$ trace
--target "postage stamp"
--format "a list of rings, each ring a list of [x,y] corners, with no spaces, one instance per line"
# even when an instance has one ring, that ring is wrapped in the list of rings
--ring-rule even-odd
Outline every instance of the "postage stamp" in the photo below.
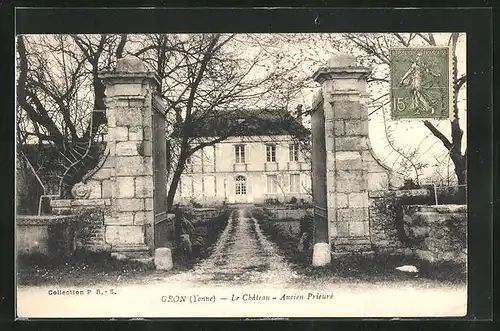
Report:
[[[450,118],[453,93],[451,87],[451,52],[449,47],[416,47],[396,48],[390,49],[391,95],[392,119],[419,119],[423,118],[446,119]]]

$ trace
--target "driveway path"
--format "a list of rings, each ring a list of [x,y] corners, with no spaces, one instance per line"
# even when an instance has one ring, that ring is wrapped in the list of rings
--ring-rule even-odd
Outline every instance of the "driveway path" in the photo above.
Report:
[[[274,244],[267,239],[262,232],[257,220],[245,209],[240,209],[233,212],[210,257],[188,272],[170,277],[165,280],[170,282],[178,279],[190,283],[197,283],[237,281],[247,283],[263,283],[276,285],[286,283],[298,277],[291,269]]]

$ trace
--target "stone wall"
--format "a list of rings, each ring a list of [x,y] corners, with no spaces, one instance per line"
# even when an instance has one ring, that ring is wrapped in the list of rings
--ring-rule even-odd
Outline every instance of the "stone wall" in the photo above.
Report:
[[[61,199],[51,201],[51,205],[52,213],[56,215],[73,215],[81,222],[81,226],[76,236],[76,249],[83,249],[95,252],[110,252],[111,246],[105,241],[105,229],[104,216],[111,214],[111,199]]]
[[[295,208],[277,207],[273,207],[265,206],[266,210],[273,214],[275,219],[293,218],[298,220],[302,218],[307,215],[312,215],[313,213],[313,209],[311,208]]]
[[[53,258],[60,258],[72,254],[76,248],[75,245],[75,234],[78,234],[80,220],[73,215],[49,215],[37,216],[31,215],[18,215],[16,219],[16,239],[17,253],[20,255],[44,255]]]
[[[432,263],[447,262],[451,261],[465,264],[467,260],[467,209],[466,205],[412,205],[407,207],[406,210],[408,217],[404,217],[404,228],[407,241],[415,255],[418,259]]]
[[[433,195],[431,191],[426,189],[415,189],[413,190],[373,191],[369,193],[369,207],[370,237],[372,248],[375,252],[394,254],[399,254],[403,253],[408,255],[412,254],[409,248],[404,241],[403,214],[403,206],[418,203],[423,203],[431,198],[433,199]]]
[[[453,261],[462,263],[466,263],[467,251],[467,210],[465,205],[433,205],[434,195],[431,189],[415,189],[411,190],[378,191],[370,193],[370,237],[373,250],[378,253],[412,256],[424,261],[431,262]]]

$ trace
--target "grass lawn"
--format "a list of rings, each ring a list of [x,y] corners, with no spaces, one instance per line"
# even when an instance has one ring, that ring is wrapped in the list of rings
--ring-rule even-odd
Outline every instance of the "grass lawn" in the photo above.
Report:
[[[23,286],[37,286],[55,284],[63,286],[67,285],[76,286],[83,286],[99,284],[109,284],[118,285],[124,283],[129,283],[141,278],[145,282],[161,279],[168,275],[179,271],[160,271],[156,270],[153,264],[146,264],[132,261],[118,260],[106,254],[89,253],[87,254],[77,254],[71,258],[54,260],[46,258],[42,256],[19,257],[17,265],[17,284]]]
[[[295,269],[298,274],[304,275],[311,279],[335,278],[341,281],[378,283],[408,281],[436,282],[453,285],[465,285],[467,280],[465,266],[455,263],[435,263],[431,264],[411,258],[402,256],[386,255],[379,255],[369,256],[355,255],[334,258],[329,266],[322,267],[300,266],[296,265]],[[394,268],[405,265],[412,265],[417,266],[419,272],[413,273],[400,271]]]
[[[80,252],[71,257],[63,259],[51,259],[40,255],[26,256],[20,256],[17,262],[17,281],[20,286],[37,286],[55,284],[59,285],[86,286],[97,284],[111,284],[116,285],[128,283],[147,283],[159,281],[170,275],[182,272],[192,268],[199,262],[208,257],[226,224],[229,216],[229,211],[225,211],[216,217],[205,219],[201,217],[194,222],[194,232],[191,238],[194,242],[192,260],[184,261],[173,252],[174,269],[170,271],[157,271],[153,263],[148,264],[132,261],[113,258],[107,253],[98,253]]]

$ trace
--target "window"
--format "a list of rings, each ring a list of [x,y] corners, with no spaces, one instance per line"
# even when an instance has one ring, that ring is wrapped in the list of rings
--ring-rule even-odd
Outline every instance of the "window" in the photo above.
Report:
[[[240,175],[236,177],[236,185],[235,189],[236,191],[236,195],[245,195],[246,193],[246,178],[243,176]]]
[[[180,195],[184,197],[188,197],[192,195],[193,193],[193,181],[191,176],[183,176],[180,183],[179,182],[180,188]]]
[[[300,175],[298,174],[291,174],[290,177],[290,192],[293,193],[300,193]]]
[[[235,163],[245,163],[245,146],[243,145],[235,145]]]
[[[266,158],[267,162],[276,162],[276,146],[274,145],[266,145]]]
[[[203,178],[203,183],[202,188],[203,192],[206,197],[214,197],[215,195],[215,176],[209,175],[208,175]]]
[[[273,194],[277,192],[277,175],[268,175],[267,178],[267,193],[269,193]]]
[[[209,146],[211,147],[206,147],[202,149],[203,164],[208,164],[210,165],[214,163],[215,155],[215,146]]]
[[[298,160],[298,154],[299,148],[298,144],[290,144],[289,147],[289,160],[297,162]]]

